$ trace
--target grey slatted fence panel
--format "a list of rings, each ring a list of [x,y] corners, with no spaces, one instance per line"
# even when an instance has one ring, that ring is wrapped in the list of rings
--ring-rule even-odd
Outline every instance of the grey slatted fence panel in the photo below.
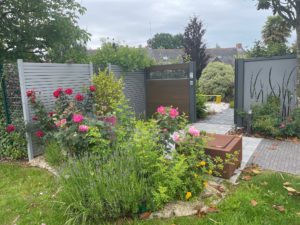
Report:
[[[30,122],[33,115],[33,112],[27,100],[26,91],[31,89],[37,91],[37,96],[44,104],[48,111],[52,111],[54,106],[55,100],[53,96],[53,91],[60,87],[65,89],[66,88],[72,88],[74,91],[73,95],[79,92],[82,92],[82,88],[85,86],[89,86],[91,82],[91,77],[93,73],[92,64],[74,64],[42,63],[24,63],[22,60],[18,60],[18,65],[22,98],[23,111],[25,123]],[[35,155],[40,154],[40,150],[37,146],[33,144],[31,136],[27,133],[28,147],[28,157],[30,161]]]
[[[131,106],[134,110],[137,116],[138,115],[145,115],[146,109],[146,90],[145,84],[146,74],[144,70],[142,70],[131,72],[124,72],[121,67],[120,67],[116,65],[109,65],[109,68],[111,72],[112,72],[119,78],[123,77],[124,82],[125,86],[124,92],[126,97],[127,97]]]

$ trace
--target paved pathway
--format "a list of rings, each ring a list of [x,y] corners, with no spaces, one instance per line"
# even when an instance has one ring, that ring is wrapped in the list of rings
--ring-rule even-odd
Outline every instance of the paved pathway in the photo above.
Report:
[[[253,163],[258,165],[262,168],[281,172],[285,172],[293,174],[300,175],[300,144],[289,142],[284,141],[270,140],[264,139],[257,148],[250,160],[247,164]]]

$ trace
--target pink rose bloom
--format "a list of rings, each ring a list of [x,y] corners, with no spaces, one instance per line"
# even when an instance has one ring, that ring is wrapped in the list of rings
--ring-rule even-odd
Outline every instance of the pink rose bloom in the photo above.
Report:
[[[61,121],[56,121],[58,122],[55,122],[56,127],[59,128],[61,125]]]
[[[164,106],[160,106],[157,108],[157,112],[163,115],[165,115],[166,114],[165,109],[165,107]]]
[[[180,140],[180,136],[178,132],[174,132],[172,136],[173,141],[176,143],[178,143]]]
[[[171,108],[169,114],[170,117],[174,119],[179,115],[179,111],[178,113],[177,109],[173,108]]]
[[[79,127],[79,131],[82,132],[87,132],[89,128],[87,125],[80,125]]]
[[[188,131],[190,135],[191,134],[193,136],[199,136],[200,135],[200,131],[193,126],[191,126]]]
[[[67,120],[66,119],[62,119],[61,121],[60,119],[60,125],[63,126],[67,123]]]
[[[84,118],[83,115],[79,114],[74,114],[73,117],[73,122],[77,123],[81,123],[82,122]]]

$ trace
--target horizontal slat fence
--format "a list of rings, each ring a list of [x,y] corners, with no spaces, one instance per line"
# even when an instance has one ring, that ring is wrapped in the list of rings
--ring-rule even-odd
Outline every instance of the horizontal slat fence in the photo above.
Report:
[[[26,91],[31,89],[36,92],[38,97],[46,107],[48,111],[52,111],[55,103],[55,100],[53,96],[53,92],[58,88],[72,88],[74,91],[73,96],[78,92],[82,92],[82,88],[85,86],[89,86],[91,82],[91,77],[93,73],[92,64],[69,64],[47,63],[28,63],[18,59],[18,66],[21,90],[23,111],[24,119],[26,124],[31,121],[33,114],[32,110],[27,100]],[[30,134],[26,134],[28,142],[28,156],[30,161],[35,155],[40,154],[40,150],[37,146],[32,143],[32,139]]]

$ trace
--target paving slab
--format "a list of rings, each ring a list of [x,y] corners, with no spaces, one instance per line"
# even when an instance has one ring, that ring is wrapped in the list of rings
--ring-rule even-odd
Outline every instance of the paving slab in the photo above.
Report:
[[[261,168],[280,172],[284,172],[297,175],[300,175],[300,144],[287,141],[283,141],[263,139],[250,159],[248,164],[256,164],[261,167]]]

